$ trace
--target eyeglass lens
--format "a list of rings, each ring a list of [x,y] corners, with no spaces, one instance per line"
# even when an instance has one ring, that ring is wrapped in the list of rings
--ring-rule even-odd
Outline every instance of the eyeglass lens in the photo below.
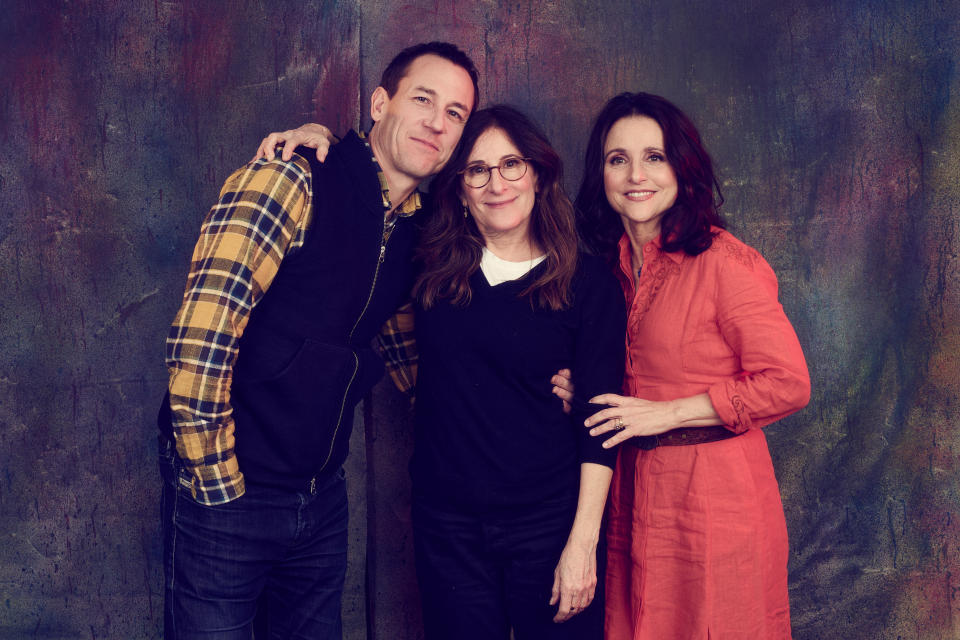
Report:
[[[470,186],[476,188],[483,187],[489,182],[493,170],[496,169],[504,180],[510,181],[514,181],[518,180],[524,176],[526,171],[526,163],[523,158],[515,157],[507,157],[498,165],[489,167],[482,164],[473,165],[468,167],[464,172],[464,178],[466,183]]]

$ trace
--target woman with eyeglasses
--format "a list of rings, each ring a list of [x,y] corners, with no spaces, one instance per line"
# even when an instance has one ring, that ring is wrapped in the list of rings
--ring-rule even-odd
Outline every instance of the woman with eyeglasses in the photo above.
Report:
[[[622,381],[624,310],[622,295],[602,261],[578,255],[572,206],[561,186],[561,161],[541,132],[524,116],[510,107],[494,106],[471,115],[455,154],[434,181],[435,208],[423,232],[419,254],[423,270],[414,288],[416,341],[420,356],[416,389],[415,444],[412,464],[414,540],[428,638],[508,638],[511,626],[517,639],[599,637],[601,611],[577,616],[593,599],[600,523],[615,456],[580,426],[589,413],[576,409],[568,417],[551,394],[549,379],[560,368],[571,368],[579,388],[618,391]]]
[[[581,426],[592,411],[583,403],[575,404],[569,416],[552,392],[550,379],[559,369],[572,369],[579,397],[620,391],[623,372],[624,301],[618,285],[602,260],[579,254],[572,204],[561,187],[562,162],[546,138],[526,116],[508,106],[494,106],[471,114],[454,154],[432,184],[433,209],[425,223],[417,256],[420,274],[413,291],[413,341],[402,327],[411,316],[401,317],[383,344],[388,356],[415,344],[417,352],[412,511],[417,574],[422,598],[425,633],[429,640],[509,640],[512,631],[516,640],[589,639],[602,637],[602,605],[590,607],[597,584],[597,554],[601,520],[616,454]],[[263,147],[272,152],[274,142],[291,132],[266,138]],[[410,369],[395,372],[395,381],[409,379]],[[327,133],[320,128],[321,147]]]

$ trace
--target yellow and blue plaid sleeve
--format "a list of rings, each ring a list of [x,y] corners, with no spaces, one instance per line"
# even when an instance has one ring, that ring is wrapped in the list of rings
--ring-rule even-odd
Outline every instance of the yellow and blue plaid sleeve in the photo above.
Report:
[[[409,302],[398,309],[396,313],[387,320],[377,338],[377,346],[385,362],[386,370],[399,390],[414,397],[417,372],[418,356],[414,332],[414,312],[412,302]]]
[[[289,162],[259,160],[236,171],[226,181],[217,204],[212,207],[201,228],[200,237],[194,249],[182,304],[173,322],[165,345],[173,426],[178,452],[192,476],[192,492],[199,503],[220,505],[244,494],[244,481],[234,451],[234,426],[230,401],[230,388],[238,344],[251,312],[273,280],[285,255],[302,244],[312,208],[308,161],[297,155]]]

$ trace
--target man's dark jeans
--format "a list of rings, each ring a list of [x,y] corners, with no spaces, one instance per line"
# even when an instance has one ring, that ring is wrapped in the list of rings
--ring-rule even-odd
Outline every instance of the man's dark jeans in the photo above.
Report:
[[[249,640],[256,615],[258,640],[283,639],[339,640],[342,636],[341,603],[347,556],[347,500],[343,471],[317,484],[312,494],[307,486],[302,493],[247,484],[245,495],[224,505],[208,506],[197,503],[180,480],[187,474],[171,445],[160,447],[160,468],[163,479],[162,512],[164,535],[164,623],[166,640]]]

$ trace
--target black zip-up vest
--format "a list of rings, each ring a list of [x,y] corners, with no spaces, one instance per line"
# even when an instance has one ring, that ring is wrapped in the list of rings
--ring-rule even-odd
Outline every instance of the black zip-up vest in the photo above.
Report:
[[[377,170],[368,147],[352,130],[341,142],[333,146],[324,164],[318,162],[312,149],[299,148],[298,152],[310,161],[313,211],[303,247],[285,257],[272,284],[254,309],[241,338],[231,389],[237,459],[246,482],[302,490],[312,479],[335,473],[346,459],[355,406],[383,374],[383,363],[369,345],[385,321],[410,294],[414,274],[411,259],[417,236],[414,217],[398,218],[387,245],[383,245],[384,213]]]

